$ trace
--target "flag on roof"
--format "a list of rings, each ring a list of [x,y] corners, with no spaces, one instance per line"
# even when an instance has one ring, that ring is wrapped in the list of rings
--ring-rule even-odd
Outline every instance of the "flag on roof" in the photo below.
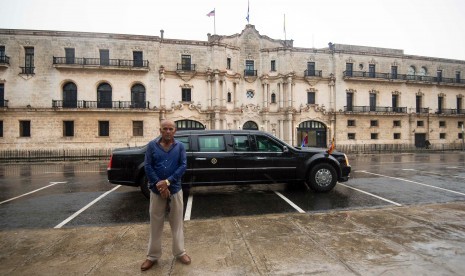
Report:
[[[211,11],[207,14],[208,17],[215,16],[215,9]]]

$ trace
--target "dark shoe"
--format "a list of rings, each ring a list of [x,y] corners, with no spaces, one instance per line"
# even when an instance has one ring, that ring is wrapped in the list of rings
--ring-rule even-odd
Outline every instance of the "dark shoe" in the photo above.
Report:
[[[157,261],[152,261],[148,259],[146,259],[141,266],[141,271],[145,271],[151,268],[156,262]]]
[[[186,265],[189,265],[191,262],[191,258],[186,254],[183,255],[179,257],[178,256],[178,260],[182,263]]]

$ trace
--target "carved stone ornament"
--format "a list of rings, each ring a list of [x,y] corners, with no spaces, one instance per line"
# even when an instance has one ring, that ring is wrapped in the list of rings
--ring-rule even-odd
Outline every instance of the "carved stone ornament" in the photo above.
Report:
[[[187,82],[191,80],[197,73],[197,71],[189,71],[177,70],[176,72],[179,77],[185,82]]]
[[[417,91],[416,96],[424,96],[424,93],[420,90],[422,89],[418,90],[418,93]]]
[[[393,91],[392,94],[393,95],[399,95],[402,93],[400,92],[396,90],[397,91]]]

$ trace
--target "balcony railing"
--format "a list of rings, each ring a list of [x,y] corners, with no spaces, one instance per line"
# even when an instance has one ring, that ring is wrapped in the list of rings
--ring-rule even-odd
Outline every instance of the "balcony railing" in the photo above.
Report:
[[[0,100],[0,107],[8,107],[8,100]]]
[[[344,111],[347,112],[361,113],[364,112],[375,112],[394,113],[407,113],[407,107],[386,107],[374,106],[376,107],[370,106],[344,106]]]
[[[248,69],[244,70],[244,76],[257,76],[257,70],[246,70]]]
[[[55,108],[102,108],[125,109],[150,109],[150,101],[109,101],[108,102],[104,101],[86,101],[84,100],[74,101],[52,100],[52,107]]]
[[[61,57],[53,57],[53,64],[62,65],[80,65],[87,66],[85,65],[92,66],[107,66],[131,68],[148,68],[149,64],[149,60],[135,60],[115,59],[111,59],[89,58],[83,58]]]
[[[402,74],[380,73],[376,72],[354,71],[343,71],[343,76],[346,77],[364,78],[392,80],[416,81],[420,82],[441,83],[454,84],[452,83],[461,84],[465,84],[465,79],[453,78],[438,77],[428,76],[412,75]]]
[[[8,56],[4,55],[0,55],[0,64],[5,64],[9,65],[11,63],[9,62],[10,58]]]
[[[410,113],[424,114],[428,114],[429,112],[429,108],[410,108]]]
[[[459,109],[455,108],[457,109],[438,109],[436,112],[436,114],[440,114],[453,115],[458,115],[465,114],[465,109]]]
[[[196,64],[181,64],[177,63],[177,70],[182,71],[195,71]]]
[[[30,67],[30,66],[28,67],[20,67],[21,69],[21,74],[32,75],[36,73],[34,73],[35,67]]]
[[[322,75],[322,70],[305,70],[304,72],[304,76],[321,77]]]

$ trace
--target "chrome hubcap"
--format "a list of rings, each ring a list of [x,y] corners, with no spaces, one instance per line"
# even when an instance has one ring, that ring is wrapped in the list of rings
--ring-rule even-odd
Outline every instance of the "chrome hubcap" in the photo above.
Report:
[[[327,169],[323,169],[325,168],[318,170],[315,176],[315,181],[317,185],[322,187],[330,185],[332,181],[332,176],[331,172]]]

